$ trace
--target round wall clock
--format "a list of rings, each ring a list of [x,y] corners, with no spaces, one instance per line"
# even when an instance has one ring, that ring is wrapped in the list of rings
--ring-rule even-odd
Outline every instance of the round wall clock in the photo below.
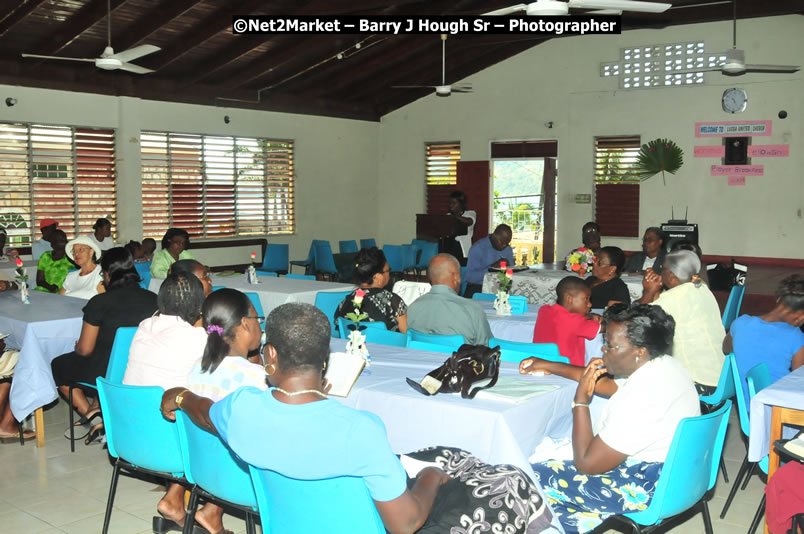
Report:
[[[745,89],[735,88],[729,88],[724,91],[722,98],[722,107],[725,112],[734,113],[742,112],[746,110],[748,99]]]

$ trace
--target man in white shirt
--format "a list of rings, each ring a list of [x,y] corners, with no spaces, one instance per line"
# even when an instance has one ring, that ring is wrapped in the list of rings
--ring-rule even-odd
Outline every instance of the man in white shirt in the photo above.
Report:
[[[50,243],[52,232],[58,228],[59,222],[51,218],[45,218],[40,223],[40,230],[42,234],[42,238],[34,242],[32,246],[32,255],[34,260],[38,260],[44,252],[52,250],[52,247]]]

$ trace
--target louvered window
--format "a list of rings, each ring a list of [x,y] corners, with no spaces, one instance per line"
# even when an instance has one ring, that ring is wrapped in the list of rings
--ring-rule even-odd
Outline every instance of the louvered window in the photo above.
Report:
[[[161,237],[169,226],[184,228],[193,236],[209,238],[292,233],[294,229],[294,176],[293,141],[258,138],[233,137],[157,132],[143,132],[141,136],[141,150],[143,201],[143,232],[145,236]]]
[[[456,189],[457,177],[457,163],[460,159],[461,153],[460,142],[438,142],[426,144],[426,193],[427,213],[434,214],[446,214],[448,197]]]
[[[75,127],[14,123],[0,123],[0,197],[0,224],[7,229],[9,246],[29,246],[37,237],[39,222],[46,217],[59,221],[59,228],[64,230],[69,238],[88,233],[97,218],[109,218],[115,233],[115,158],[114,131]]]
[[[620,136],[616,137],[595,137],[595,220],[601,227],[601,232],[603,236],[637,237],[641,235],[639,229],[639,181],[636,170],[636,159],[640,149],[640,136]]]

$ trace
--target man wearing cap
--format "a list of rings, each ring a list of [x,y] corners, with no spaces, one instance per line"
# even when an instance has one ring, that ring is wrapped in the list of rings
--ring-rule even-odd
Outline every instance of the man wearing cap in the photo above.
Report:
[[[51,241],[52,232],[58,228],[59,222],[51,218],[45,218],[40,223],[40,230],[42,234],[42,238],[34,242],[32,246],[32,253],[33,259],[38,261],[43,253],[52,250]]]

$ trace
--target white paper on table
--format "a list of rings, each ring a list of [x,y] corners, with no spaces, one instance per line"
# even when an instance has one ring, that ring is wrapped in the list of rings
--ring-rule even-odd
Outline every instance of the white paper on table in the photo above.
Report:
[[[573,453],[571,441],[569,438],[554,439],[546,436],[541,443],[536,448],[528,460],[530,464],[552,460],[573,460]]]
[[[332,387],[328,393],[330,395],[342,397],[347,397],[352,387],[358,378],[366,363],[366,361],[362,356],[340,352],[330,353],[329,361],[324,377]]]
[[[428,467],[439,467],[439,464],[435,462],[427,462],[418,460],[404,454],[400,456],[400,462],[410,478],[416,478],[419,472]]]
[[[559,389],[560,386],[555,384],[541,384],[531,379],[507,376],[499,377],[496,384],[491,388],[477,392],[476,398],[491,400],[499,400],[507,402],[518,403],[523,402],[533,397],[540,395]]]

